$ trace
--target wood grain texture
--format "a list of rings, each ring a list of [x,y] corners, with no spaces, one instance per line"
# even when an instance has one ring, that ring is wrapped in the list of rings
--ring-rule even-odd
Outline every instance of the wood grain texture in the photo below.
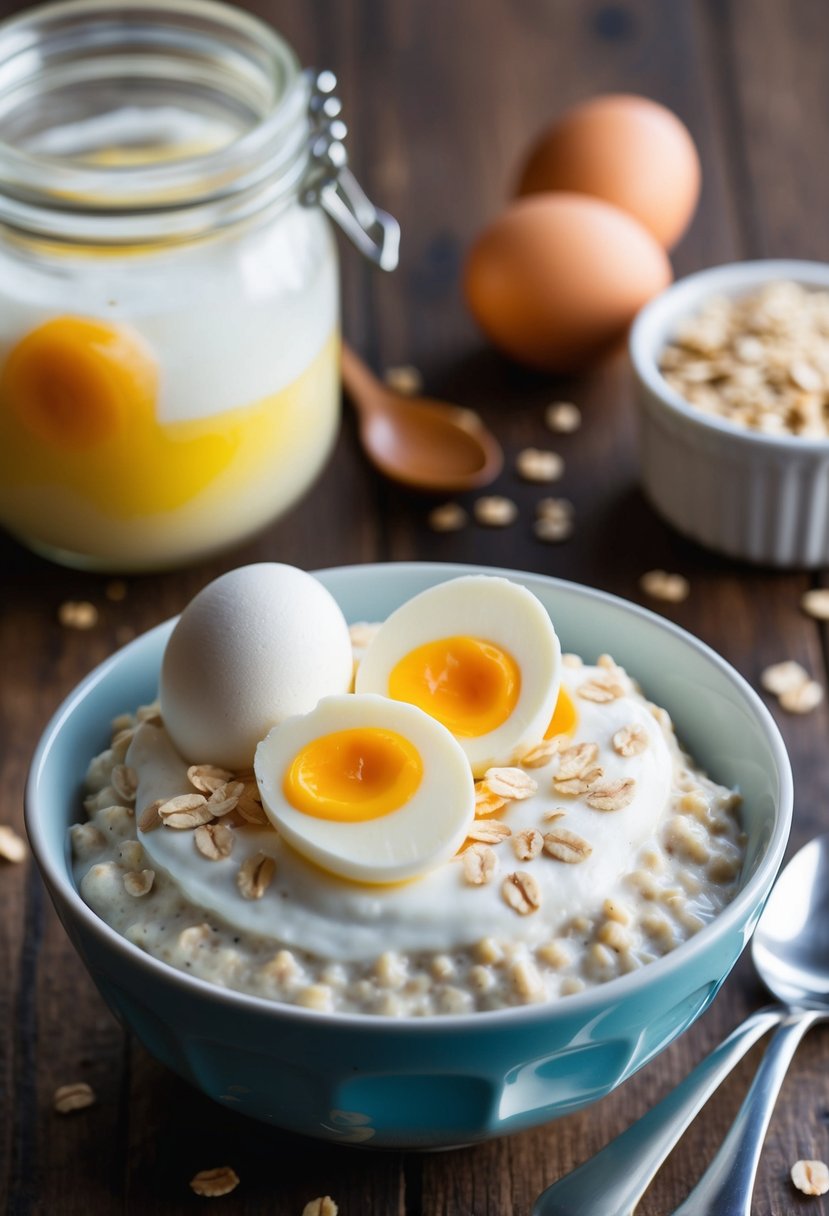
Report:
[[[305,501],[257,540],[217,560],[183,571],[129,580],[126,600],[109,602],[103,577],[62,571],[0,539],[0,821],[21,826],[22,791],[30,752],[52,709],[86,671],[125,639],[180,610],[199,588],[225,569],[254,560],[284,560],[309,568],[373,560],[421,559],[477,562],[559,575],[621,594],[669,617],[716,648],[753,684],[768,661],[792,657],[826,680],[827,638],[797,607],[811,576],[758,570],[714,557],[674,534],[654,516],[639,493],[629,375],[622,351],[579,377],[556,380],[524,372],[485,349],[461,303],[458,274],[470,239],[507,199],[522,152],[534,134],[568,103],[599,91],[635,90],[663,100],[686,120],[701,150],[705,186],[698,216],[673,257],[677,274],[738,257],[799,255],[829,260],[829,161],[819,152],[829,144],[825,59],[829,18],[822,0],[637,0],[570,4],[562,0],[348,0],[259,0],[248,5],[280,26],[304,62],[334,68],[340,77],[353,163],[364,186],[403,223],[402,264],[396,275],[381,278],[342,243],[344,332],[377,368],[409,361],[423,369],[429,391],[477,408],[503,439],[508,461],[496,488],[519,502],[520,522],[500,532],[473,526],[450,536],[429,531],[424,502],[383,483],[362,462],[349,416],[328,469]],[[332,1148],[273,1132],[220,1109],[154,1063],[112,1020],[74,954],[30,865],[0,867],[0,1025],[8,1027],[0,1048],[0,1212],[172,1214],[198,1208],[187,1181],[200,1168],[232,1163],[243,1182],[220,1206],[228,1214],[296,1216],[314,1195],[333,1194],[343,1216],[526,1216],[537,1191],[596,1150],[659,1099],[764,996],[745,959],[708,1012],[684,1037],[609,1098],[550,1127],[448,1154],[381,1154]],[[797,1156],[829,1157],[829,1035],[817,1029],[799,1051],[769,1132],[754,1204],[757,1216],[829,1213],[826,1199],[801,1202],[786,1180]],[[697,1120],[641,1205],[642,1216],[662,1216],[679,1203],[716,1149],[744,1093],[760,1054],[756,1049]],[[792,757],[797,803],[792,848],[826,827],[829,716],[825,707],[804,718],[786,717],[772,705]],[[576,535],[563,546],[542,545],[531,536],[533,504],[548,491],[519,482],[512,467],[517,451],[530,445],[557,447],[567,465],[557,492],[576,504]],[[680,570],[692,581],[689,600],[672,608],[646,600],[638,586],[640,574],[656,566]],[[96,1107],[62,1119],[50,1110],[56,1085],[87,1079],[99,1095]],[[543,406],[558,397],[581,405],[585,424],[576,435],[552,438],[543,423]],[[57,625],[58,605],[69,598],[90,599],[100,610],[98,627],[75,634]]]

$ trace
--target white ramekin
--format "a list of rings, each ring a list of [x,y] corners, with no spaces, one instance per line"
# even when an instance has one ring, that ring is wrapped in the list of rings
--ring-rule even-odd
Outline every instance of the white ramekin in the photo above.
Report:
[[[638,404],[642,488],[656,510],[680,532],[710,548],[736,558],[781,567],[817,567],[829,563],[829,440],[806,439],[793,436],[771,436],[742,428],[696,409],[668,384],[658,369],[659,353],[683,320],[697,312],[711,295],[741,295],[771,280],[791,280],[807,286],[829,289],[829,264],[792,260],[766,260],[725,265],[697,273],[675,283],[644,307],[632,327],[629,344]]]

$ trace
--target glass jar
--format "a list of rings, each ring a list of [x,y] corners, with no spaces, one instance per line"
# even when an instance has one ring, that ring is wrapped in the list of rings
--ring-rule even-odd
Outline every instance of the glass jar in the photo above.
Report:
[[[130,572],[168,566],[215,552],[262,528],[295,501],[317,476],[334,443],[339,411],[337,256],[327,210],[380,266],[396,265],[397,225],[367,201],[346,166],[333,76],[303,73],[291,48],[270,28],[240,10],[202,0],[141,0],[114,7],[104,0],[72,0],[30,11],[0,26],[0,389],[0,522],[29,546],[65,564]]]

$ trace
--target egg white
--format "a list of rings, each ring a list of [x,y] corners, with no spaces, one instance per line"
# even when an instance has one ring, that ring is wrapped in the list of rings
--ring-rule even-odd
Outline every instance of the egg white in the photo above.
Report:
[[[353,675],[351,644],[345,619],[333,596],[314,577],[297,568],[277,563],[260,563],[232,570],[207,585],[184,610],[168,641],[163,658],[160,682],[160,704],[165,725],[178,751],[194,763],[210,762],[235,771],[249,768],[257,744],[277,721],[311,710],[322,696],[348,692]]]
[[[547,611],[530,591],[500,576],[470,575],[438,584],[409,600],[387,618],[370,643],[358,667],[354,691],[388,696],[391,671],[408,653],[429,642],[460,635],[484,640],[509,653],[520,669],[521,685],[518,700],[510,715],[501,725],[485,734],[473,737],[457,737],[475,775],[480,777],[489,766],[508,762],[517,748],[541,740],[553,714],[558,697],[561,675],[560,644]]]
[[[256,748],[254,768],[265,812],[282,837],[300,854],[331,873],[353,881],[381,884],[393,883],[419,876],[451,857],[461,845],[474,817],[475,795],[473,778],[467,758],[450,732],[418,708],[379,696],[350,694],[323,698],[311,713],[291,718],[274,728]],[[402,807],[374,819],[355,822],[332,821],[303,813],[289,802],[284,789],[285,777],[297,753],[320,736],[344,730],[371,727],[399,733],[417,749],[424,769],[418,789]]]

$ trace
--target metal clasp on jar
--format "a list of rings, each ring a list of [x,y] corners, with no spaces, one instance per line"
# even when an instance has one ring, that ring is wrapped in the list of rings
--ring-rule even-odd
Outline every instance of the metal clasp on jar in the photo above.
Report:
[[[300,195],[302,203],[309,206],[320,205],[367,258],[384,270],[394,270],[398,265],[400,233],[399,223],[388,213],[375,207],[365,194],[348,166],[347,152],[343,141],[348,130],[340,118],[341,102],[333,93],[337,83],[335,73],[326,70],[316,73],[309,71],[310,88],[309,111],[311,130],[308,170]]]

